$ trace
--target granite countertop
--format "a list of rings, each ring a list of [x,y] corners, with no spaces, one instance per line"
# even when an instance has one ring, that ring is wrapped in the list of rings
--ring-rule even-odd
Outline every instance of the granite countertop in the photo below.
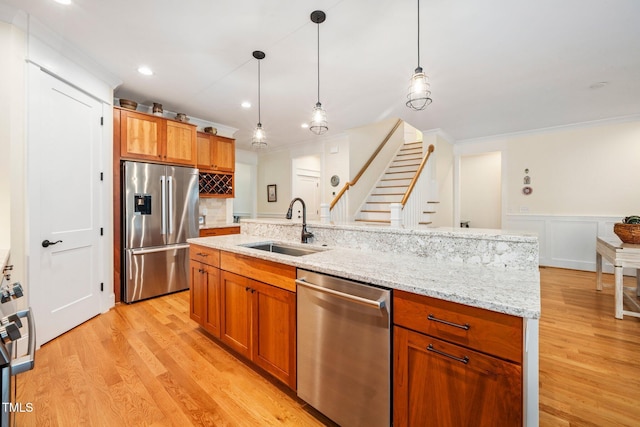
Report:
[[[517,270],[486,266],[432,260],[417,256],[357,249],[349,249],[288,242],[283,242],[289,245],[326,249],[324,251],[298,257],[268,252],[241,246],[253,243],[283,241],[244,234],[234,235],[188,239],[190,243],[241,254],[294,266],[389,288],[402,290],[525,318],[540,318],[540,283],[538,270]]]
[[[470,228],[446,227],[415,226],[409,227],[393,227],[387,224],[365,223],[326,223],[318,221],[307,221],[308,228],[318,229],[331,229],[359,231],[374,231],[378,233],[417,235],[422,235],[434,237],[458,237],[468,239],[502,240],[516,242],[537,242],[538,237],[537,233],[496,229]],[[269,218],[265,218],[259,219],[243,218],[240,222],[248,224],[259,224],[285,226],[295,227],[299,228],[302,224],[298,221],[284,220]]]

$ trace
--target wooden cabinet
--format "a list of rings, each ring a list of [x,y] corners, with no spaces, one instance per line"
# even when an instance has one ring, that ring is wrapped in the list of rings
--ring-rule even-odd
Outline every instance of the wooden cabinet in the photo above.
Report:
[[[190,290],[191,294],[190,317],[215,337],[220,338],[220,284],[219,257],[219,251],[208,248],[192,245],[190,248]]]
[[[233,187],[235,164],[235,140],[202,132],[197,132],[197,166],[200,170],[199,185],[200,197],[227,198],[234,197],[234,187]]]
[[[120,134],[121,138],[120,145],[122,158],[131,158],[154,161],[159,161],[163,160],[163,141],[166,139],[165,120],[162,118],[142,113],[125,110],[120,110],[120,121],[121,127]]]
[[[181,122],[166,120],[166,145],[164,161],[168,163],[190,165],[195,165],[197,155],[196,146],[196,126]]]
[[[142,160],[175,164],[196,166],[196,126],[187,123],[179,122],[148,114],[119,108],[120,122],[120,158]]]
[[[523,322],[521,318],[399,291],[394,291],[394,426],[515,426],[523,424],[522,335]]]
[[[295,390],[296,386],[296,322],[295,267],[222,251],[218,251],[197,245],[190,246],[191,269],[191,317],[217,338],[232,349]]]
[[[198,168],[205,171],[228,172],[234,172],[235,168],[235,140],[228,138],[201,132],[197,132],[197,164]]]
[[[240,232],[240,226],[229,226],[227,227],[218,227],[212,228],[200,229],[199,236],[202,237],[218,236],[222,235],[239,234]]]
[[[251,359],[251,320],[252,306],[251,302],[252,298],[251,279],[231,273],[223,271],[221,277],[222,297],[221,301],[222,323],[221,335],[220,337],[223,342],[240,354],[247,358]]]
[[[257,365],[294,389],[296,388],[295,363],[295,312],[296,304],[295,293],[223,270],[221,278],[222,297],[221,311],[222,315],[221,330],[221,340],[230,347],[252,361]]]

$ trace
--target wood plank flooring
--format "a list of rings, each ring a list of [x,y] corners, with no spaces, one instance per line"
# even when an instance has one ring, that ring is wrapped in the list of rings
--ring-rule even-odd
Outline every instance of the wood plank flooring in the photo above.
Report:
[[[17,414],[17,426],[318,426],[330,423],[282,387],[262,376],[212,341],[188,316],[188,291],[130,305],[120,305],[46,344],[37,352],[35,370],[18,375],[17,402],[33,402],[34,412]],[[612,288],[596,293],[594,273],[548,268],[541,268],[542,314],[540,321],[540,426],[639,426],[640,421],[640,319],[615,320]],[[605,274],[605,283],[613,284],[613,277]]]

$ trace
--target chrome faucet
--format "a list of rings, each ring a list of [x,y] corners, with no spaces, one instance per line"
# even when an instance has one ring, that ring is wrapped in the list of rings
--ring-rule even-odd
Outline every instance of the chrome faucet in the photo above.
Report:
[[[286,216],[287,219],[292,219],[292,210],[293,206],[296,201],[300,201],[302,205],[303,213],[302,231],[301,236],[301,243],[308,243],[308,239],[314,237],[313,233],[307,231],[306,218],[306,206],[304,201],[300,198],[296,196],[291,202],[288,210]]]

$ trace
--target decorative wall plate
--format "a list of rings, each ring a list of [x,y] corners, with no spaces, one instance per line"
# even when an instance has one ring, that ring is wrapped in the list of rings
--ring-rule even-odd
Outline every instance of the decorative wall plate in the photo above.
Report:
[[[532,192],[533,191],[531,187],[529,186],[525,186],[524,188],[523,186],[522,193],[525,195],[530,195]]]
[[[340,179],[337,175],[333,175],[330,179],[330,182],[333,187],[335,187],[340,183]]]

